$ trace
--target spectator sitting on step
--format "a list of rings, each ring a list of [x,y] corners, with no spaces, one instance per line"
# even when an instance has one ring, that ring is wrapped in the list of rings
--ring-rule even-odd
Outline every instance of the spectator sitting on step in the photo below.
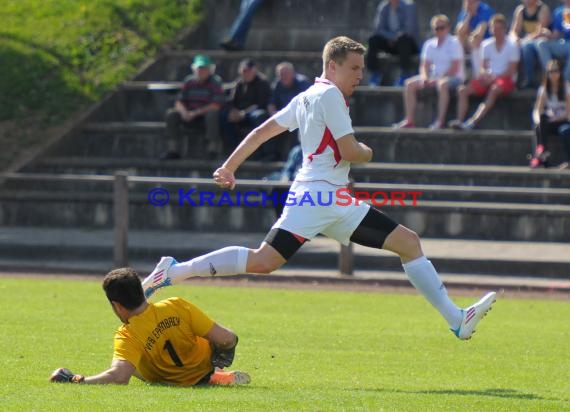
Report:
[[[482,43],[482,54],[483,62],[480,73],[468,83],[458,88],[458,94],[457,119],[450,122],[449,126],[458,130],[473,129],[477,124],[493,107],[498,97],[510,94],[515,88],[518,66],[520,55],[518,47],[506,34],[507,26],[506,18],[501,14],[496,14],[491,18],[490,26],[493,36]],[[469,104],[469,98],[472,94],[481,97],[485,96],[485,100],[480,103],[476,111],[469,119],[465,121]]]
[[[419,26],[415,4],[407,0],[384,0],[378,5],[374,21],[374,33],[368,40],[368,49],[366,57],[366,65],[371,74],[369,85],[380,86],[380,63],[378,57],[380,51],[399,56],[399,63],[401,74],[396,84],[401,87],[405,79],[413,74],[415,69],[411,56],[418,54],[420,45]]]
[[[550,135],[558,135],[563,141],[567,161],[561,164],[559,168],[568,170],[570,159],[570,110],[570,99],[569,84],[561,77],[560,63],[556,60],[552,60],[548,63],[546,72],[541,86],[538,91],[533,112],[533,121],[535,125],[536,138],[534,154],[530,161],[530,168],[548,167],[548,157],[551,155],[547,148],[547,140]]]
[[[173,108],[169,109],[166,114],[167,152],[162,155],[161,159],[173,159],[180,158],[178,147],[180,143],[180,136],[184,129],[192,129],[205,126],[208,157],[214,158],[221,154],[221,144],[219,122],[219,111],[225,102],[225,95],[223,90],[221,78],[214,73],[215,66],[207,55],[200,54],[194,57],[191,67],[193,73],[184,79],[184,83]]]
[[[457,38],[450,34],[450,21],[446,15],[439,14],[432,17],[430,24],[435,36],[425,42],[422,49],[419,70],[420,74],[406,80],[404,91],[405,119],[394,126],[398,128],[404,128],[415,127],[414,120],[418,90],[426,88],[435,88],[438,93],[438,115],[429,129],[440,129],[444,127],[446,115],[450,97],[450,90],[454,90],[465,81],[464,64],[464,55],[462,46]]]
[[[253,59],[246,58],[240,62],[238,67],[239,77],[235,82],[230,92],[230,99],[227,105],[220,112],[222,132],[224,140],[224,149],[226,153],[231,153],[239,144],[243,138],[254,128],[260,125],[269,118],[268,111],[268,106],[271,94],[271,88],[269,83],[263,74],[258,73],[256,63]]]
[[[555,58],[565,62],[563,73],[563,77],[566,81],[570,81],[570,0],[564,0],[563,5],[555,9],[553,13],[551,31],[545,38],[540,38],[537,42],[537,49],[542,66],[545,72],[549,61]]]
[[[234,21],[230,30],[228,37],[223,40],[220,44],[222,48],[228,51],[235,51],[242,50],[244,47],[253,17],[259,7],[265,0],[241,0],[240,8],[239,12]]]
[[[290,62],[285,61],[278,64],[275,69],[276,79],[272,85],[272,92],[270,102],[268,108],[269,114],[272,115],[283,108],[298,94],[309,88],[311,84],[307,77],[296,72],[294,65]],[[297,132],[293,132],[285,131],[282,136],[267,142],[260,149],[264,149],[264,146],[268,146],[264,151],[267,158],[273,158],[273,160],[282,160],[284,156],[294,144],[298,143]]]
[[[522,4],[516,7],[513,16],[513,20],[509,36],[518,43],[521,50],[521,61],[524,75],[520,87],[523,88],[535,88],[539,85],[536,80],[536,64],[538,60],[537,44],[537,40],[541,38],[547,38],[550,33],[549,27],[551,18],[550,8],[540,0],[521,0]]]
[[[462,44],[465,51],[470,53],[471,63],[471,69],[472,77],[476,77],[480,71],[481,59],[481,45],[483,41],[491,36],[488,27],[490,18],[495,14],[495,10],[486,3],[479,0],[463,0],[463,6],[458,15],[455,33]]]

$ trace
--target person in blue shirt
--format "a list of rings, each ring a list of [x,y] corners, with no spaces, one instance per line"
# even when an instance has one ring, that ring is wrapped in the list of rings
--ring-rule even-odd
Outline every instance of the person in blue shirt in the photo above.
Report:
[[[374,33],[368,40],[368,50],[366,56],[366,65],[371,74],[369,84],[377,86],[381,83],[380,64],[378,57],[379,51],[399,56],[399,62],[401,73],[396,85],[403,86],[404,80],[414,74],[416,68],[411,56],[418,54],[420,45],[419,26],[415,3],[405,0],[384,0],[378,5],[374,21]]]
[[[269,111],[271,115],[286,106],[296,95],[310,87],[311,83],[307,77],[299,73],[297,73],[292,63],[285,61],[278,64],[275,69],[276,80],[273,84],[272,90],[272,94],[269,105]]]
[[[272,115],[286,106],[295,96],[309,88],[312,84],[306,76],[296,72],[294,65],[290,62],[284,61],[276,65],[275,70],[275,74],[276,78],[272,85],[272,93],[268,107],[269,114]],[[287,131],[281,136],[266,143],[260,152],[263,160],[276,161],[284,160],[286,154],[292,146],[298,143],[297,133]]]
[[[555,59],[565,60],[565,64],[563,74],[566,81],[570,80],[570,0],[564,0],[563,5],[555,9],[553,13],[552,26],[551,32],[547,34],[546,38],[541,38],[537,43],[537,49],[543,70],[546,72],[546,68],[550,60]]]
[[[471,70],[474,77],[479,73],[481,61],[480,52],[481,41],[491,36],[489,29],[489,21],[496,11],[485,2],[478,0],[464,0],[462,9],[458,14],[455,34],[463,45],[466,53],[469,53],[471,57]]]

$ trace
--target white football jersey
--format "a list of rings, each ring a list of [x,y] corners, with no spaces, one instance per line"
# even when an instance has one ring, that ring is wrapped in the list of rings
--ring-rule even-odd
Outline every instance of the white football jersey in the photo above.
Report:
[[[347,185],[350,162],[342,160],[336,141],[340,138],[354,133],[347,102],[339,89],[329,80],[322,78],[316,78],[314,83],[310,88],[296,96],[287,106],[274,115],[274,120],[280,125],[292,131],[299,128],[299,137],[303,155],[303,163],[294,180],[301,182],[324,181],[337,185]]]

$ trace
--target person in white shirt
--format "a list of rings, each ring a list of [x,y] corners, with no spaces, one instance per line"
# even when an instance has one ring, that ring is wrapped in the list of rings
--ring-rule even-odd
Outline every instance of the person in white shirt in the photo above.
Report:
[[[419,70],[419,75],[406,79],[404,93],[405,118],[394,127],[399,128],[406,128],[415,127],[414,116],[416,107],[418,90],[426,88],[436,88],[438,95],[438,116],[431,125],[429,129],[440,129],[444,127],[446,115],[450,98],[450,91],[455,89],[465,81],[464,61],[464,54],[462,45],[456,37],[450,34],[450,21],[446,15],[440,14],[432,17],[430,24],[435,36],[426,41],[422,49]]]
[[[520,53],[517,44],[507,36],[507,25],[506,18],[501,14],[495,14],[490,21],[490,26],[493,37],[482,42],[482,52],[483,62],[480,73],[466,85],[458,87],[458,95],[457,118],[449,123],[450,127],[459,130],[473,129],[477,124],[493,107],[498,97],[507,95],[515,89]],[[469,103],[469,98],[472,94],[481,97],[486,96],[484,101],[480,104],[473,115],[465,121]]]
[[[303,163],[293,183],[283,212],[257,250],[233,245],[179,264],[171,257],[163,257],[154,270],[142,283],[147,297],[159,288],[191,277],[234,275],[241,273],[269,273],[281,267],[305,243],[321,233],[346,245],[351,241],[362,245],[391,251],[399,255],[405,271],[411,282],[441,314],[459,339],[469,339],[478,323],[490,308],[496,297],[495,292],[489,292],[481,300],[464,310],[453,304],[432,263],[424,256],[418,234],[399,224],[379,210],[346,194],[350,163],[365,163],[371,161],[373,153],[371,148],[356,140],[349,113],[347,100],[363,78],[365,46],[342,35],[329,40],[323,49],[323,74],[310,88],[293,98],[289,104],[251,132],[213,175],[215,183],[221,188],[232,189],[236,186],[235,173],[239,166],[265,142],[285,131],[299,129],[303,158]],[[339,197],[339,190],[346,195]]]

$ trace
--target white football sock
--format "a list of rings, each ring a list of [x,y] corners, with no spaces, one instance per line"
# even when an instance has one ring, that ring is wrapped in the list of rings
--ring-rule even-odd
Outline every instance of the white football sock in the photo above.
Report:
[[[195,258],[188,261],[175,264],[168,269],[168,275],[174,284],[178,281],[192,277],[219,276],[228,276],[245,273],[249,249],[244,247],[230,246]]]
[[[403,264],[404,270],[413,286],[422,293],[427,300],[435,307],[446,320],[451,328],[455,330],[460,326],[462,319],[462,314],[461,309],[456,306],[447,295],[447,291],[445,287],[431,262],[424,255],[414,260]]]

